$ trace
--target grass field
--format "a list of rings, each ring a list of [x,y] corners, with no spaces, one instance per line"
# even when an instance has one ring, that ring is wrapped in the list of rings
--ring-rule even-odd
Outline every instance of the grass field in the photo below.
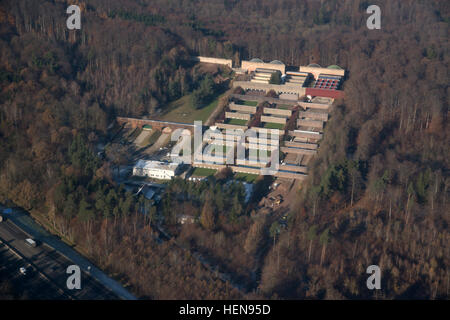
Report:
[[[228,119],[224,122],[227,124],[235,125],[239,125],[243,126],[247,125],[248,120],[236,119]]]
[[[257,106],[258,104],[258,102],[256,101],[242,101],[242,100],[236,103],[238,104],[250,106]]]
[[[214,169],[204,168],[195,168],[192,174],[194,176],[205,177],[213,175],[218,171]]]
[[[271,129],[277,129],[282,130],[284,128],[284,124],[272,123],[267,122],[265,123],[264,124],[264,128]]]
[[[264,154],[263,152],[265,152],[262,150],[249,150],[249,159],[253,158],[252,152],[256,151],[256,154],[257,160],[263,160],[262,158]],[[270,150],[266,150],[266,154],[267,160],[270,160],[271,155],[271,151]]]
[[[232,147],[228,146],[223,146],[223,155],[226,155],[227,153]],[[217,152],[220,152],[220,146],[216,146],[217,150],[216,148]],[[212,155],[215,155],[215,151],[214,152],[213,150]]]
[[[278,104],[277,107],[277,108],[281,109],[288,110],[292,107],[291,106],[282,104]]]
[[[244,181],[249,183],[253,183],[256,179],[259,176],[255,174],[237,173],[235,173],[234,178],[237,180]]]
[[[187,95],[175,101],[170,103],[167,107],[168,112],[164,114],[161,118],[161,120],[185,123],[193,123],[195,120],[205,122],[216,107],[217,107],[219,100],[223,95],[218,96],[216,99],[206,106],[200,109],[196,109],[193,105],[191,95]]]

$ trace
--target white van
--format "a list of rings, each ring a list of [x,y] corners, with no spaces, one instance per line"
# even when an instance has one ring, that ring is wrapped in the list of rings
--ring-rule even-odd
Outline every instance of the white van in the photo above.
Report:
[[[25,241],[28,245],[32,247],[36,247],[37,245],[36,241],[30,238],[27,238]]]

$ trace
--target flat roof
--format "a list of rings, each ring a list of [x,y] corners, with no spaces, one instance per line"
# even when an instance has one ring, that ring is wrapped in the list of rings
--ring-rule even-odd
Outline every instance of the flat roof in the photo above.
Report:
[[[176,170],[179,165],[178,163],[148,160],[138,160],[134,167],[137,168],[150,170],[150,169],[171,170]]]
[[[308,72],[294,71],[287,71],[286,74],[289,75],[305,76],[308,76],[309,74]]]
[[[257,68],[256,67],[255,72],[266,73],[274,73],[278,71],[279,70],[267,68]]]

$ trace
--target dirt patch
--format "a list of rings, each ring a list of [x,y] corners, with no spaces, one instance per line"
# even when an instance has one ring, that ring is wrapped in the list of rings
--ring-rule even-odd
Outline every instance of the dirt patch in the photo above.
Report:
[[[147,154],[152,154],[159,150],[159,148],[160,148],[166,145],[170,140],[171,134],[163,133],[155,143],[149,148],[146,151]]]
[[[217,64],[203,63],[199,63],[196,67],[198,72],[201,74],[210,74],[214,76],[215,75],[218,73],[219,73],[220,69]]]
[[[139,148],[145,147],[147,142],[148,142],[151,135],[153,131],[149,130],[143,130],[135,140],[134,142],[136,146],[141,147]]]
[[[171,134],[172,133],[172,129],[168,127],[164,127],[166,128],[163,128],[162,132],[165,134]]]

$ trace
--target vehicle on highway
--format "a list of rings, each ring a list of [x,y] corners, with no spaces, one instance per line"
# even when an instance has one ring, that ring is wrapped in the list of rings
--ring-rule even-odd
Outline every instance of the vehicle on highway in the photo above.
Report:
[[[27,271],[26,267],[20,267],[19,270],[20,274],[25,275],[26,275]]]
[[[27,244],[28,245],[32,247],[36,247],[37,245],[36,241],[30,238],[27,238],[25,241]]]

